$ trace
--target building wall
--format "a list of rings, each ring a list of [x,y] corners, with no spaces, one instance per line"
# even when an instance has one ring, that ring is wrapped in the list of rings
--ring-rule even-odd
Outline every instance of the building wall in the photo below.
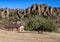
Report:
[[[20,26],[19,31],[20,32],[24,32],[24,26]]]
[[[13,28],[14,33],[15,32],[18,32],[18,29],[17,28]]]

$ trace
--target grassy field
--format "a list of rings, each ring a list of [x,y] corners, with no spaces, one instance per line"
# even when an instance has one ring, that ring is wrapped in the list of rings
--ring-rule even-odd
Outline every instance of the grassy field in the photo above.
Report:
[[[47,32],[42,34],[32,33],[29,32],[28,34],[28,32],[24,33],[18,33],[11,31],[0,30],[0,42],[60,42],[60,33],[49,33]]]

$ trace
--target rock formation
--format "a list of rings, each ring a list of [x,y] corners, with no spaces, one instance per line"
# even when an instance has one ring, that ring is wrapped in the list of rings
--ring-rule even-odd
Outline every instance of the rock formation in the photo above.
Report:
[[[8,18],[9,16],[9,9],[5,8],[7,9],[0,9],[0,13],[2,18]]]
[[[5,8],[0,8],[0,14],[2,18],[8,18],[11,12],[12,13],[17,12],[18,15],[21,16],[28,14],[26,13],[30,14],[32,12],[30,11],[37,10],[38,10],[38,14],[40,15],[45,12],[45,14],[51,14],[55,16],[58,14],[60,14],[59,10],[60,12],[60,8],[53,8],[50,6],[45,5],[47,4],[40,4],[42,5],[38,4],[33,4],[32,6],[25,9],[26,10],[22,9],[17,9],[19,11],[16,11],[16,9],[11,9]]]

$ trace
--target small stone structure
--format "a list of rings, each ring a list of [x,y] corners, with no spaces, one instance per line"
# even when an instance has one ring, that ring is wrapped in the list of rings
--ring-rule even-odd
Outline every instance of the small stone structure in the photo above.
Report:
[[[5,30],[17,32],[24,32],[24,26],[20,24],[10,24],[12,25],[8,25],[4,27]]]

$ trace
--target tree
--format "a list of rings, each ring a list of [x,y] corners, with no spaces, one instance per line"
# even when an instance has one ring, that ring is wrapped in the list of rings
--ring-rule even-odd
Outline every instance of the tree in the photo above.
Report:
[[[38,14],[38,10],[34,10],[32,11],[31,12],[32,15],[37,15]]]
[[[36,28],[38,24],[36,20],[35,22],[36,19],[34,15],[30,15],[32,16],[28,17],[29,21],[27,24],[25,29],[28,30],[34,30],[35,26]]]
[[[48,32],[56,31],[57,30],[56,26],[53,22],[49,22],[48,20],[42,18],[36,17],[33,18],[33,16],[29,21],[25,29],[28,30],[33,30],[38,31],[38,34],[40,30],[42,34],[43,32],[44,31],[50,31]]]
[[[0,19],[2,19],[1,13],[0,15]]]

